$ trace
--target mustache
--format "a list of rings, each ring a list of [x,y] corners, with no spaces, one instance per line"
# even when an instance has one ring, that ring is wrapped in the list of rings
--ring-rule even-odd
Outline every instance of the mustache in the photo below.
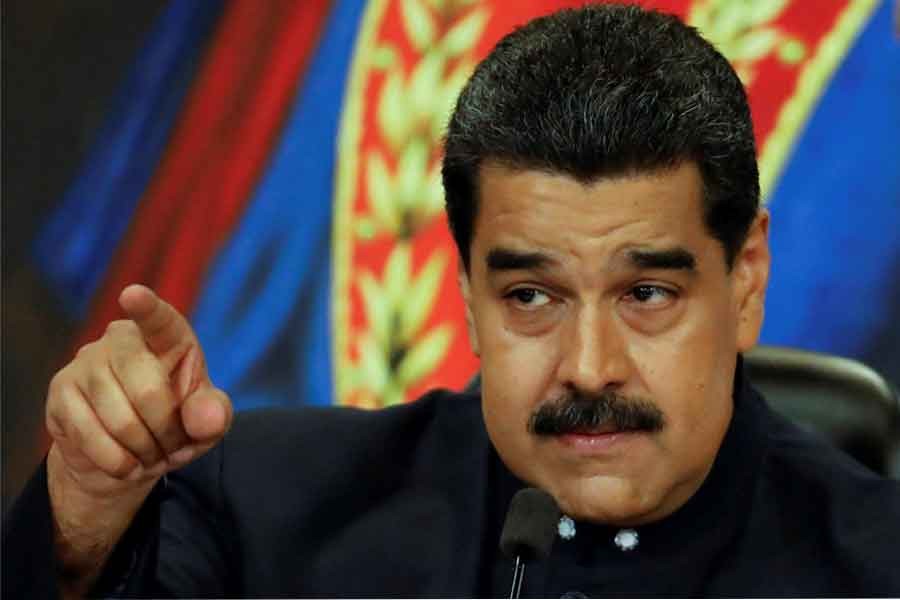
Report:
[[[536,435],[550,436],[589,431],[612,424],[617,431],[639,431],[656,432],[662,430],[665,425],[664,413],[649,399],[637,397],[628,397],[612,392],[596,394],[574,390],[541,406],[530,416],[528,423],[528,431]]]

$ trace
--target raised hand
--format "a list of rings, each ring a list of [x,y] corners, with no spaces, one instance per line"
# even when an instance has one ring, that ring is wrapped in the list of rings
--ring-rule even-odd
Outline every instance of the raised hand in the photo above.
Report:
[[[211,383],[197,338],[186,319],[147,287],[132,285],[122,292],[118,301],[128,318],[110,323],[102,338],[81,348],[72,362],[57,373],[50,384],[46,408],[46,424],[53,441],[47,461],[49,493],[58,531],[57,548],[62,563],[68,571],[91,578],[90,570],[100,564],[125,530],[157,480],[168,471],[184,465],[206,452],[225,435],[233,417],[229,397]]]

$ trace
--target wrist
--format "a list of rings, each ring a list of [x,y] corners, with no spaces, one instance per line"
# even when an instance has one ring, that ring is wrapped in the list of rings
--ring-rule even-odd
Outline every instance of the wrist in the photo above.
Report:
[[[48,490],[54,525],[54,547],[61,590],[65,596],[83,594],[100,574],[106,561],[154,486],[158,479],[136,482],[114,480],[104,481],[92,473],[85,475],[72,473],[55,444],[47,457],[47,476]]]

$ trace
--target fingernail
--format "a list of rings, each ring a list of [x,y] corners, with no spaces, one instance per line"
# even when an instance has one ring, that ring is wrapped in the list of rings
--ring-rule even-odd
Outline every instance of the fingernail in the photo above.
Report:
[[[173,452],[168,458],[169,462],[173,464],[182,465],[190,461],[194,457],[195,451],[189,447],[185,447]]]

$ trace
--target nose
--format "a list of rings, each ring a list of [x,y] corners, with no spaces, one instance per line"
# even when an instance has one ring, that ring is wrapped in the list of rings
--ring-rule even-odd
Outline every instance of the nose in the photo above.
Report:
[[[626,383],[630,370],[630,361],[626,352],[625,341],[620,326],[611,314],[604,314],[602,308],[595,305],[582,305],[572,316],[566,327],[561,328],[560,357],[558,365],[558,379],[561,384],[567,387],[594,393],[618,389]]]

